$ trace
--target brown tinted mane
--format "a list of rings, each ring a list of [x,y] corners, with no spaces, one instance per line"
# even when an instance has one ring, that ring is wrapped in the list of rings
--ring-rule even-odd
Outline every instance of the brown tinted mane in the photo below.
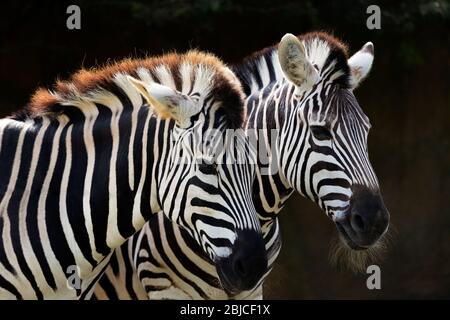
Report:
[[[70,101],[75,96],[83,96],[88,94],[89,92],[100,88],[108,90],[111,86],[115,86],[114,76],[119,73],[127,74],[138,78],[137,71],[141,68],[147,69],[151,72],[157,67],[163,65],[172,71],[173,77],[176,83],[180,81],[178,70],[179,66],[184,63],[189,63],[193,65],[202,65],[214,70],[214,75],[211,93],[217,99],[222,101],[224,112],[229,119],[234,125],[238,126],[242,123],[243,105],[242,99],[243,95],[240,86],[231,73],[227,72],[223,63],[220,59],[211,54],[193,50],[183,54],[172,53],[160,56],[141,59],[132,59],[130,58],[107,64],[103,66],[89,69],[82,69],[75,73],[67,80],[61,81],[57,81],[51,90],[40,88],[33,95],[28,105],[28,111],[31,116],[46,113],[52,113],[52,107],[66,101]]]

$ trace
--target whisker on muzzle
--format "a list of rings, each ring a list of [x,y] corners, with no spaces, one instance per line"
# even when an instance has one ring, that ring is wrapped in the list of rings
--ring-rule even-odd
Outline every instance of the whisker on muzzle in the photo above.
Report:
[[[339,236],[335,237],[332,241],[330,245],[329,258],[331,265],[339,269],[344,269],[349,270],[356,274],[366,272],[368,266],[379,263],[383,260],[389,248],[396,233],[395,229],[390,225],[388,230],[375,244],[364,250],[353,250],[341,240]]]

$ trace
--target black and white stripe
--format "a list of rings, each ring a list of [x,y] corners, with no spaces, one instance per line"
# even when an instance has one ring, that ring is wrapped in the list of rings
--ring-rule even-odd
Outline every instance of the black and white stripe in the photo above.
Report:
[[[219,136],[239,124],[229,108],[235,108],[234,112],[242,110],[241,93],[226,69],[215,57],[193,52],[183,55],[172,54],[167,58],[147,59],[139,69],[121,68],[102,83],[84,92],[77,79],[62,84],[51,94],[45,93],[53,102],[38,109],[26,110],[10,118],[0,120],[0,235],[0,299],[61,299],[86,298],[108,263],[113,249],[118,247],[144,225],[153,213],[164,212],[167,217],[184,228],[210,260],[217,261],[219,270],[236,253],[250,255],[240,249],[239,234],[245,232],[254,236],[254,253],[258,255],[258,239],[263,247],[259,224],[251,200],[254,167],[248,164],[235,166],[224,163],[206,165],[195,161],[180,163],[181,158],[197,159],[208,157],[195,143],[184,143],[181,138],[200,136],[212,128]],[[160,84],[155,92],[147,92],[164,108],[164,101],[160,93],[175,92],[174,97],[187,100],[198,109],[181,120],[182,103],[166,106],[178,123],[155,116],[154,107],[147,104],[146,93],[135,85],[140,81],[146,85]],[[78,268],[82,286],[74,289],[68,285],[68,278],[73,274],[66,272],[71,265]],[[255,277],[259,278],[266,269],[265,257],[261,256],[252,267],[258,270]],[[90,72],[94,79],[99,70]],[[240,290],[243,285],[236,285],[233,289]],[[130,75],[139,79],[131,82]],[[222,157],[229,157],[224,149]],[[151,70],[143,67],[153,64]]]
[[[260,152],[268,152],[272,161],[267,166],[259,163],[254,187],[253,200],[258,213],[265,237],[270,267],[280,251],[280,237],[277,215],[291,194],[296,191],[316,202],[325,213],[337,224],[349,211],[355,198],[355,190],[363,187],[374,192],[379,190],[377,179],[368,159],[367,146],[367,137],[370,126],[369,120],[357,103],[352,91],[371,68],[364,65],[355,65],[368,50],[367,45],[348,61],[344,50],[336,40],[325,34],[313,33],[300,37],[310,64],[317,72],[319,80],[310,87],[292,83],[280,65],[279,53],[276,47],[265,49],[232,68],[242,83],[247,96],[246,105],[248,118],[246,127],[248,134],[254,133],[260,138],[259,143]],[[142,232],[116,253],[116,268],[110,267],[95,289],[95,298],[191,299],[262,298],[262,286],[233,297],[218,286],[217,277],[212,266],[185,232],[162,216],[152,219]],[[179,261],[175,266],[165,262],[174,251]],[[366,73],[355,80],[354,67],[358,71],[365,68]]]

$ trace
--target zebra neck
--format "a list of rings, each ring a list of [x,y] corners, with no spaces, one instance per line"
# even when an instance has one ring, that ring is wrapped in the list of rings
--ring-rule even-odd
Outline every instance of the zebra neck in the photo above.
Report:
[[[289,184],[282,169],[284,158],[282,142],[290,137],[282,136],[287,126],[286,120],[290,118],[294,108],[289,108],[291,101],[294,97],[295,87],[285,79],[278,60],[278,51],[276,47],[270,47],[256,53],[239,64],[232,66],[233,71],[241,82],[247,97],[246,101],[247,115],[247,127],[248,131],[258,135],[259,141],[259,148],[262,144],[271,156],[271,161],[265,166],[258,166],[257,178],[258,182],[254,190],[258,195],[255,205],[260,215],[266,215],[262,219],[270,220],[282,209],[285,203],[294,191],[293,187]]]
[[[159,155],[154,153],[154,144],[161,139],[157,133],[157,119],[151,115],[148,109],[143,107],[135,109],[125,103],[120,112],[103,105],[96,105],[97,110],[88,114],[75,107],[66,114],[53,118],[40,118],[23,121],[4,119],[0,121],[0,157],[3,161],[0,173],[0,227],[3,241],[11,244],[11,248],[5,248],[8,258],[0,264],[8,266],[12,264],[8,260],[12,256],[26,264],[24,256],[18,252],[35,252],[38,246],[45,256],[54,258],[49,264],[55,263],[65,270],[72,265],[78,266],[82,273],[89,272],[107,255],[142,227],[151,214],[160,210],[157,204],[156,185],[150,180],[154,165],[159,162]],[[32,253],[26,260],[39,259]]]
[[[272,98],[275,96],[285,96],[289,88],[284,87],[279,83],[275,82],[261,91],[251,95],[247,100],[247,113],[248,117],[247,128],[248,133],[256,135],[258,142],[258,155],[260,159],[257,172],[257,182],[254,188],[258,196],[255,204],[257,211],[262,216],[259,218],[270,220],[283,208],[285,202],[293,192],[293,188],[288,183],[281,169],[281,160],[284,156],[280,153],[281,147],[280,142],[282,138],[280,135],[285,124],[286,112],[285,104],[278,100]]]
[[[139,230],[153,214],[161,211],[158,199],[158,174],[164,166],[166,161],[165,155],[169,153],[171,146],[170,135],[173,125],[172,121],[166,121],[156,117],[147,105],[133,106],[130,102],[122,98],[123,110],[110,114],[106,109],[100,111],[96,122],[104,123],[105,127],[93,125],[92,133],[95,149],[95,161],[93,173],[90,207],[95,237],[99,239],[95,242],[95,249],[104,256],[108,255],[111,250],[118,247]]]

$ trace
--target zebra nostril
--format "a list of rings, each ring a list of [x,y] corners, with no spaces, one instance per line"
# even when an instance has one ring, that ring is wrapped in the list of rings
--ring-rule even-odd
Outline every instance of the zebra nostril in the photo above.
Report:
[[[352,218],[352,219],[351,223],[353,228],[357,231],[364,231],[365,227],[365,224],[363,218],[358,214],[354,214]]]
[[[236,259],[236,260],[234,264],[234,269],[235,273],[239,275],[240,276],[245,276],[247,275],[247,271],[242,260],[243,259]]]

